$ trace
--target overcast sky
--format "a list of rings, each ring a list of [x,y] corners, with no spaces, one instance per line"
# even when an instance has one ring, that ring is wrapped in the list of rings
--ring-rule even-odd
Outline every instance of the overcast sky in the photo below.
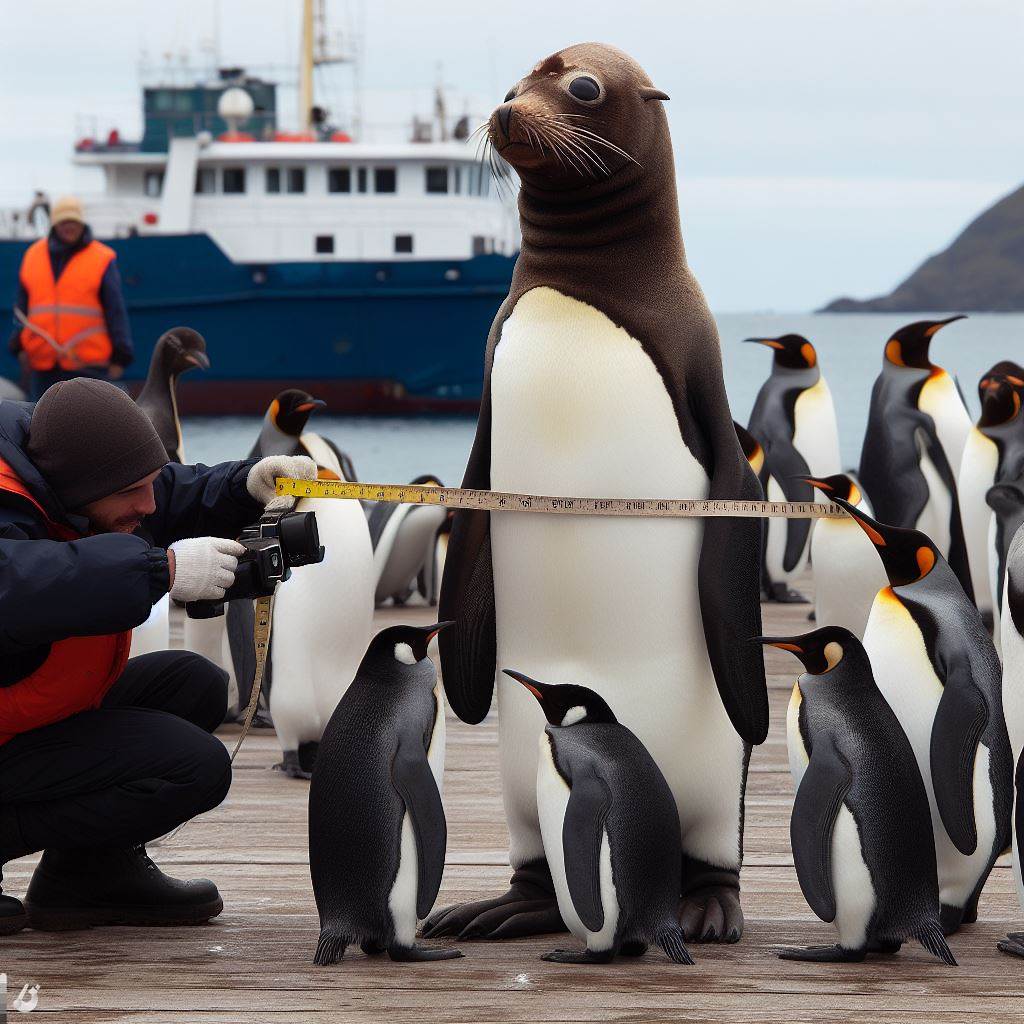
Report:
[[[362,4],[331,0],[332,19],[363,24],[363,109],[378,138],[385,137],[415,109],[427,114],[440,63],[454,111],[487,112],[539,58],[566,45],[591,39],[612,43],[632,53],[672,98],[667,106],[676,150],[683,229],[691,262],[716,311],[804,310],[840,294],[865,296],[889,290],[927,255],[944,247],[977,212],[1024,181],[1024,100],[1021,75],[1024,5],[1020,0],[709,0],[590,0],[506,0],[498,6],[471,0],[367,0]],[[167,53],[208,59],[218,7],[221,62],[260,66],[269,77],[294,74],[301,5],[298,0],[95,0],[85,3],[0,0],[0,202],[20,202],[37,186],[54,193],[91,184],[67,164],[71,145],[88,118],[103,132],[116,124],[127,137],[140,129],[139,60],[159,66]],[[323,87],[327,103],[345,109],[346,75],[329,72]],[[279,94],[279,104],[292,117],[294,89]]]

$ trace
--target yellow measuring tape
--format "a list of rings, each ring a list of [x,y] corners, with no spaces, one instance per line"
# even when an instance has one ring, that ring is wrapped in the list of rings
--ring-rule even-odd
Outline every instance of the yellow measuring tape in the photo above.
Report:
[[[471,510],[630,517],[671,517],[810,518],[843,518],[848,514],[835,503],[643,498],[580,498],[422,485],[401,485],[287,478],[276,478],[276,493],[280,496],[377,501],[381,502],[440,506]]]

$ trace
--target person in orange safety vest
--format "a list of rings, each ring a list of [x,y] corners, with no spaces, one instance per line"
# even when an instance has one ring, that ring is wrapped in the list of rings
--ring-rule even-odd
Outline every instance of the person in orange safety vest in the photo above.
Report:
[[[53,206],[51,231],[48,236],[31,244],[23,256],[14,308],[16,325],[9,347],[31,374],[31,397],[37,400],[50,384],[79,375],[118,381],[134,356],[127,315],[114,250],[93,238],[79,201],[71,196],[58,199]]]

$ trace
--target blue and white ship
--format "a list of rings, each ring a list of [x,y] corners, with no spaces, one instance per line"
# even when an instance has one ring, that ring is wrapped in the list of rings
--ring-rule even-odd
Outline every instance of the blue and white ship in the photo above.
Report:
[[[278,129],[276,85],[232,67],[194,84],[160,84],[144,88],[144,134],[138,142],[82,138],[75,147],[74,163],[103,170],[104,194],[82,197],[94,235],[116,249],[137,355],[126,379],[144,378],[153,344],[164,331],[179,324],[193,327],[205,336],[213,367],[188,378],[179,395],[184,412],[262,412],[277,389],[297,385],[326,400],[333,412],[471,411],[480,397],[483,353],[489,325],[508,288],[520,238],[515,211],[498,197],[470,142],[466,117],[449,134],[442,118],[413,122],[412,138],[397,144],[364,143],[328,126],[323,111],[312,103],[313,4],[306,0],[299,96],[306,128],[289,134]],[[13,292],[21,256],[30,241],[48,228],[44,216],[6,216],[0,247],[0,303]],[[4,346],[0,354],[0,374],[17,380],[19,368]],[[0,314],[10,323],[6,302]]]

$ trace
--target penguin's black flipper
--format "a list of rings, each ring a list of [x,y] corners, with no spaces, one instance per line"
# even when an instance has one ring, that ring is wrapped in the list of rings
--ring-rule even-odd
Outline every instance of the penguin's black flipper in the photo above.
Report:
[[[435,901],[440,887],[444,865],[447,833],[443,804],[421,740],[403,735],[392,765],[392,778],[409,814],[415,834],[418,860],[417,916],[422,919],[428,915]]]
[[[720,698],[734,728],[745,742],[756,745],[766,740],[769,724],[769,707],[762,650],[748,640],[761,632],[760,582],[758,568],[762,562],[764,524],[761,519],[705,518],[698,570],[698,584],[705,639]],[[727,405],[724,394],[709,386],[688,391],[694,423],[710,425],[704,437],[708,450],[709,499],[763,500],[763,490],[741,448],[731,419],[719,423],[715,402]]]
[[[835,919],[836,909],[831,870],[831,848],[834,824],[852,782],[850,769],[835,746],[831,736],[824,736],[815,741],[808,765],[796,795],[791,820],[791,844],[800,887],[810,907],[820,919],[829,923]]]
[[[443,685],[452,710],[466,723],[475,724],[483,720],[490,708],[493,693],[496,665],[496,623],[493,572],[489,531],[490,520],[488,511],[458,510],[454,514],[438,606],[440,619],[454,622],[438,636]],[[481,403],[477,432],[462,487],[490,489],[490,446],[491,442],[489,382],[486,382]]]
[[[810,502],[814,500],[814,487],[805,481],[813,473],[801,454],[793,445],[775,444],[766,451],[766,466],[780,486],[787,502]],[[810,518],[794,518],[787,520],[786,542],[782,567],[788,572],[796,567],[808,541],[811,525]]]
[[[950,839],[961,854],[971,855],[977,847],[973,785],[977,749],[988,722],[988,708],[983,696],[970,679],[955,678],[959,658],[953,663],[934,717],[930,745],[930,763],[937,810]]]
[[[567,883],[574,909],[587,930],[598,932],[603,928],[605,916],[601,897],[600,878],[600,862],[605,823],[610,804],[610,795],[603,781],[595,776],[574,777],[564,819],[562,836]]]

